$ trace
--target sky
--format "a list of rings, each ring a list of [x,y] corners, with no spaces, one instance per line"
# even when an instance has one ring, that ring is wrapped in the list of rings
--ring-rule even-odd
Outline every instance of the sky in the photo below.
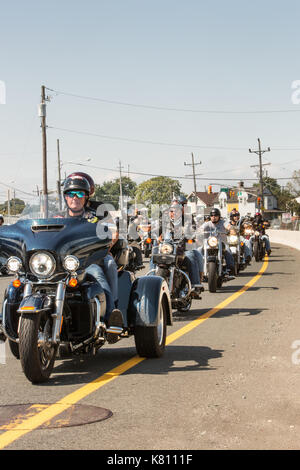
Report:
[[[37,188],[42,189],[42,138],[38,113],[42,85],[46,86],[50,100],[47,105],[48,188],[55,191],[58,172],[56,143],[59,138],[63,175],[77,170],[91,173],[98,184],[117,177],[120,161],[123,173],[139,183],[151,177],[137,174],[179,176],[183,192],[190,193],[194,188],[191,178],[191,153],[195,158],[198,190],[204,190],[211,184],[215,192],[222,186],[234,185],[239,178],[251,186],[256,176],[253,166],[258,164],[258,155],[249,152],[249,148],[255,151],[260,137],[263,149],[271,149],[262,156],[269,176],[276,178],[290,178],[294,170],[300,168],[300,95],[291,85],[300,79],[299,57],[300,53],[300,5],[298,1],[255,0],[251,2],[242,0],[217,0],[210,2],[199,0],[91,0],[81,1],[57,0],[47,3],[34,0],[8,2],[0,0],[0,201],[6,200],[8,187],[26,201]],[[289,180],[278,180],[282,186]]]

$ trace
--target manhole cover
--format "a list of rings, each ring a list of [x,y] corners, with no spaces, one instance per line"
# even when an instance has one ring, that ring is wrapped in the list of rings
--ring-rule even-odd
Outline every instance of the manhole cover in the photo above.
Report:
[[[111,417],[113,413],[107,409],[99,407],[87,405],[69,405],[69,407],[60,413],[58,411],[57,415],[48,421],[40,425],[39,428],[46,429],[51,429],[83,425],[101,421]],[[27,430],[29,425],[26,426],[26,421],[40,412],[50,407],[53,404],[50,403],[46,404],[24,404],[6,405],[0,406],[0,430],[11,430],[18,424],[18,429],[22,429],[22,424],[24,424],[24,430]]]

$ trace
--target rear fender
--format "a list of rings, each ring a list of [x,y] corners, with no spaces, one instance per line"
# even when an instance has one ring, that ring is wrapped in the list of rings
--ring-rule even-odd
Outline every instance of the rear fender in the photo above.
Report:
[[[135,280],[132,287],[128,312],[128,321],[130,325],[137,326],[156,326],[157,321],[158,307],[162,299],[165,303],[167,310],[167,325],[172,325],[172,312],[171,301],[168,286],[165,280],[159,276],[149,276],[151,275],[141,277]]]

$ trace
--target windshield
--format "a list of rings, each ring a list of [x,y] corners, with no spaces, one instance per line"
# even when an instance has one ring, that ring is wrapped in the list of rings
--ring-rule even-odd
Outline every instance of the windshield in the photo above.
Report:
[[[36,219],[46,219],[60,217],[64,216],[64,209],[60,209],[58,199],[52,196],[48,196],[46,202],[42,195],[38,197],[34,196],[26,202],[25,207],[19,217],[19,220]]]

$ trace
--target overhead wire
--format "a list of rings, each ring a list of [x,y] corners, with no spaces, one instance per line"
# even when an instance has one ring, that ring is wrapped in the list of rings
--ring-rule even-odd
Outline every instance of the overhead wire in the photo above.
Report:
[[[122,106],[126,106],[130,107],[166,111],[179,112],[194,113],[217,114],[258,114],[281,113],[294,113],[300,112],[300,109],[290,109],[268,110],[248,110],[244,111],[240,110],[212,110],[202,109],[180,108],[174,107],[158,106],[128,102],[119,101],[115,100],[111,100],[102,98],[83,95],[62,91],[57,90],[46,87],[45,88],[49,91],[53,92],[57,95],[63,95],[86,100]]]

